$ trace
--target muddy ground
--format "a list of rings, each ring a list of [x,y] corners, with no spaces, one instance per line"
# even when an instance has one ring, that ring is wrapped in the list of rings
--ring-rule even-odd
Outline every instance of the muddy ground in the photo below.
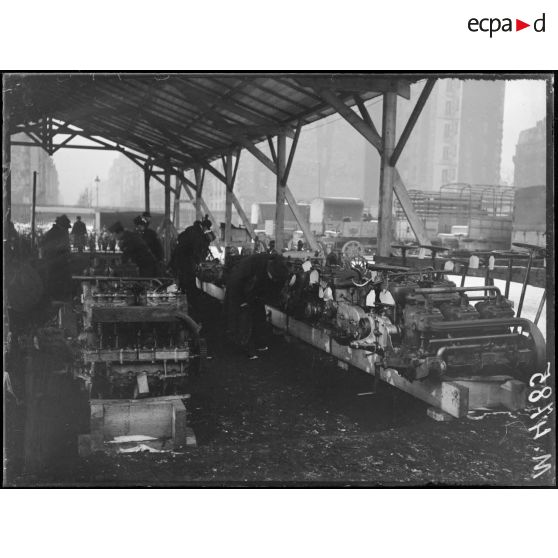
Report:
[[[175,486],[318,485],[420,486],[429,485],[483,485],[514,486],[547,484],[549,478],[532,479],[536,445],[527,429],[530,424],[526,413],[497,414],[478,420],[468,418],[438,423],[427,417],[425,404],[385,384],[374,394],[374,380],[358,370],[341,370],[332,358],[297,341],[271,334],[269,350],[252,362],[222,342],[218,317],[219,306],[213,301],[206,301],[206,321],[204,325],[213,359],[209,361],[188,405],[190,420],[199,445],[177,453],[146,453],[111,456],[96,454],[88,458],[77,458],[76,428],[88,411],[77,394],[70,402],[58,396],[50,416],[58,437],[54,458],[33,475],[15,475],[9,480],[11,485],[148,486]]]

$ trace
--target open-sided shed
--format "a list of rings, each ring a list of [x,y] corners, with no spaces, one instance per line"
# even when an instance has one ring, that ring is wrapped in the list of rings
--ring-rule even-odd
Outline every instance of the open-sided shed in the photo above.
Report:
[[[422,224],[414,214],[411,201],[394,166],[434,83],[434,78],[429,78],[408,123],[396,145],[395,126],[397,95],[409,99],[411,83],[427,76],[392,74],[241,73],[201,74],[107,74],[75,73],[71,74],[12,74],[4,77],[5,124],[4,161],[9,169],[11,135],[24,132],[29,141],[13,141],[11,145],[40,145],[51,155],[61,148],[111,149],[120,151],[145,170],[145,206],[149,210],[149,178],[153,177],[165,186],[165,213],[169,220],[171,215],[171,193],[178,200],[183,190],[194,202],[198,213],[209,211],[203,199],[203,180],[206,171],[217,176],[226,186],[226,241],[230,238],[232,209],[233,205],[252,235],[253,231],[249,219],[234,193],[234,185],[241,149],[249,152],[277,176],[276,246],[283,247],[284,200],[290,205],[311,247],[317,247],[305,219],[297,210],[296,201],[288,186],[288,178],[302,126],[337,112],[378,149],[381,155],[379,254],[388,254],[391,239],[393,190],[397,196],[419,240],[426,240]],[[380,135],[365,106],[365,101],[383,95],[384,112]],[[10,198],[9,170],[5,176],[5,208],[9,212]],[[263,141],[268,141],[271,149],[271,159],[256,146]]]

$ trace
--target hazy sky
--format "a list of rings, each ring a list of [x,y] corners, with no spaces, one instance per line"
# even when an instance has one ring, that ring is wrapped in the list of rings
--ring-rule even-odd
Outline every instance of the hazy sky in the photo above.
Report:
[[[520,131],[533,126],[546,115],[546,101],[545,82],[534,80],[516,80],[507,82],[505,98],[501,178],[511,184],[513,180],[513,156]],[[118,156],[117,152],[67,149],[62,148],[53,156],[59,175],[62,203],[75,204],[79,195],[85,187],[93,182],[94,178],[98,175],[101,181],[100,185],[101,191],[107,177],[109,169],[114,159]]]
[[[80,193],[88,186],[92,184],[96,176],[100,178],[99,188],[102,189],[103,185],[106,181],[109,169],[115,159],[118,155],[118,152],[112,151],[67,149],[61,148],[53,157],[58,172],[60,184],[61,202],[65,204],[75,204]]]

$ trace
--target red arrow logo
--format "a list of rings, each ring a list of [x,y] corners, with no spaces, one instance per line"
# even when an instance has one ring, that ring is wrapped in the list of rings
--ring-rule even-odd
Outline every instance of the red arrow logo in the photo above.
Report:
[[[528,27],[530,27],[530,24],[523,22],[522,20],[516,19],[516,31],[519,31]]]

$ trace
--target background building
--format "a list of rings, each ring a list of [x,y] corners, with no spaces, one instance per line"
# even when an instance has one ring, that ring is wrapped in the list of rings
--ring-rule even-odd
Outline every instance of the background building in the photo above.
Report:
[[[437,190],[444,184],[455,182],[496,185],[500,183],[500,170],[503,130],[505,81],[462,80],[438,80],[421,114],[398,163],[398,169],[408,189]],[[423,87],[423,83],[412,86],[411,101],[399,101],[397,127],[400,134]]]
[[[59,181],[56,167],[51,157],[41,147],[11,146],[11,168],[12,204],[32,204],[33,171],[37,171],[37,205],[55,205],[59,203]],[[12,141],[25,141],[29,139],[24,134],[13,135]]]
[[[514,187],[520,187],[542,185],[546,185],[546,118],[537,122],[536,126],[522,131],[520,134],[513,159],[514,163]]]

